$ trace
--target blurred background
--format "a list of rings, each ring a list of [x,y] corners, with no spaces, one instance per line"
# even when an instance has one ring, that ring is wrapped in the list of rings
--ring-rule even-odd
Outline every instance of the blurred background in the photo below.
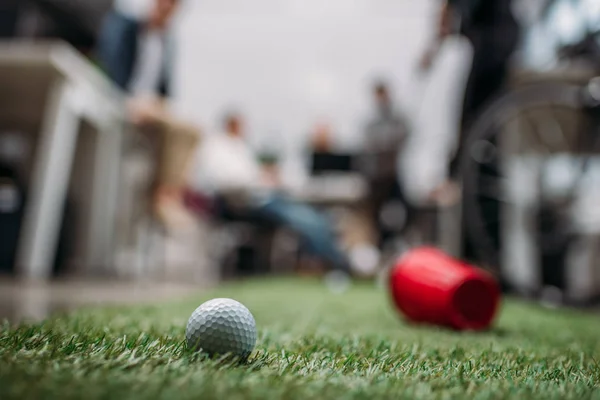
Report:
[[[599,130],[600,0],[413,1],[409,0],[256,0],[250,3],[238,0],[4,0],[0,8],[0,255],[4,315],[30,295],[61,302],[118,300],[117,289],[135,298],[129,285],[155,285],[147,293],[178,293],[240,277],[285,274],[323,274],[335,270],[358,279],[380,279],[403,251],[416,245],[432,245],[495,272],[506,290],[554,304],[591,305],[600,297],[600,196]]]

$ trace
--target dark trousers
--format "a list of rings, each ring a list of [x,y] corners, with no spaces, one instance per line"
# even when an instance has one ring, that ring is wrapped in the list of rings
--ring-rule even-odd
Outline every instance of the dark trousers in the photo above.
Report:
[[[326,217],[314,208],[302,203],[296,201],[286,196],[279,195],[271,197],[268,202],[259,206],[255,209],[255,213],[259,216],[276,224],[286,227],[295,232],[302,240],[307,247],[309,251],[318,256],[336,268],[344,270],[349,270],[348,260],[346,256],[338,245],[336,235],[330,221]]]
[[[0,38],[14,38],[17,34],[17,27],[20,15],[21,1],[23,0],[2,0],[2,3],[0,3]]]
[[[220,200],[221,215],[227,215],[229,219],[238,219],[243,213],[243,218],[257,224],[266,224],[285,227],[296,233],[310,252],[327,262],[334,268],[349,271],[349,264],[346,256],[338,244],[334,230],[326,216],[310,206],[299,202],[285,195],[274,194],[264,202],[249,206],[242,211],[238,210],[231,210],[226,201]]]
[[[508,77],[510,58],[518,44],[520,32],[517,23],[509,20],[505,25],[471,31],[468,36],[473,46],[473,59],[464,94],[458,144],[456,153],[451,162],[449,174],[454,179],[460,178],[460,165],[468,139],[469,128],[475,120],[495,98],[499,97],[505,86]],[[499,204],[495,199],[481,199],[482,215],[493,223],[487,228],[497,249],[500,247]],[[473,244],[468,235],[464,235],[462,249],[463,257],[473,261],[478,261]],[[499,172],[497,161],[481,167],[481,173],[487,176],[497,176]],[[469,211],[465,206],[463,199],[462,227],[465,227]],[[495,140],[494,135],[490,135],[488,139]]]
[[[410,222],[413,215],[412,208],[407,199],[397,176],[394,175],[372,180],[369,185],[370,193],[371,218],[375,221],[379,236],[378,241],[378,248],[383,248],[387,242],[403,232]],[[396,201],[402,203],[406,213],[403,227],[397,227],[393,228],[386,224],[381,219],[381,213],[386,204],[392,201]]]
[[[510,21],[501,26],[473,30],[467,36],[473,47],[473,57],[464,94],[460,122],[459,135],[456,152],[450,164],[450,176],[456,178],[459,174],[460,160],[467,141],[467,136],[470,127],[474,121],[485,108],[489,104],[501,93],[505,86],[509,71],[510,59],[518,44],[520,36],[520,30],[515,21]]]

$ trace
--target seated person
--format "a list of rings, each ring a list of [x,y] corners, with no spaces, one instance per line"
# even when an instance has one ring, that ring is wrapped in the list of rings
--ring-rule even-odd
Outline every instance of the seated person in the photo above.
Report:
[[[217,135],[206,138],[199,150],[195,167],[195,174],[191,183],[192,189],[218,199],[228,214],[249,216],[254,220],[284,226],[297,233],[315,255],[319,256],[333,268],[349,273],[349,266],[346,257],[337,244],[335,235],[326,218],[311,207],[295,201],[285,194],[278,176],[272,168],[264,169],[250,147],[244,139],[242,118],[233,112],[225,117],[224,124],[225,132]]]
[[[183,195],[189,164],[193,159],[194,150],[199,140],[198,130],[174,117],[167,108],[166,100],[170,94],[170,85],[172,66],[170,23],[180,0],[149,0],[151,6],[146,15],[137,19],[127,15],[116,8],[106,16],[98,41],[97,56],[100,65],[111,79],[129,95],[128,109],[132,123],[140,127],[159,128],[155,130],[161,135],[161,152],[155,186],[154,211],[168,227],[175,228],[178,223],[185,222],[189,218],[183,206]]]

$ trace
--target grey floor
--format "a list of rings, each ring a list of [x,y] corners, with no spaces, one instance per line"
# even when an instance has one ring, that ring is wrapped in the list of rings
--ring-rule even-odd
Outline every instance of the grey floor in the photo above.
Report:
[[[7,320],[11,322],[34,321],[39,321],[55,313],[63,312],[84,306],[145,303],[181,298],[202,290],[201,286],[197,284],[164,283],[146,282],[142,283],[120,282],[107,282],[65,281],[45,283],[41,282],[23,282],[8,278],[0,278],[0,321]]]

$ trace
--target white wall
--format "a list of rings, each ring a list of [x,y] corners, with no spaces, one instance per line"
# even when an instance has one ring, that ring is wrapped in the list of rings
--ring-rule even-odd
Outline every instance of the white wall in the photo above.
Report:
[[[436,68],[428,78],[419,78],[415,71],[415,65],[428,40],[437,1],[391,0],[189,0],[185,7],[181,24],[177,92],[179,112],[213,133],[223,112],[230,106],[240,110],[247,116],[249,135],[256,141],[262,142],[276,136],[285,139],[286,148],[298,148],[307,138],[307,134],[318,121],[328,121],[335,129],[338,146],[354,147],[360,144],[361,127],[370,110],[369,84],[374,77],[385,76],[393,84],[398,102],[413,119],[415,132],[428,146],[419,146],[427,156],[420,156],[417,164],[411,163],[410,174],[414,182],[438,180],[441,164],[439,154],[444,148],[447,138],[455,134],[456,117],[467,56],[461,43],[449,43]]]

